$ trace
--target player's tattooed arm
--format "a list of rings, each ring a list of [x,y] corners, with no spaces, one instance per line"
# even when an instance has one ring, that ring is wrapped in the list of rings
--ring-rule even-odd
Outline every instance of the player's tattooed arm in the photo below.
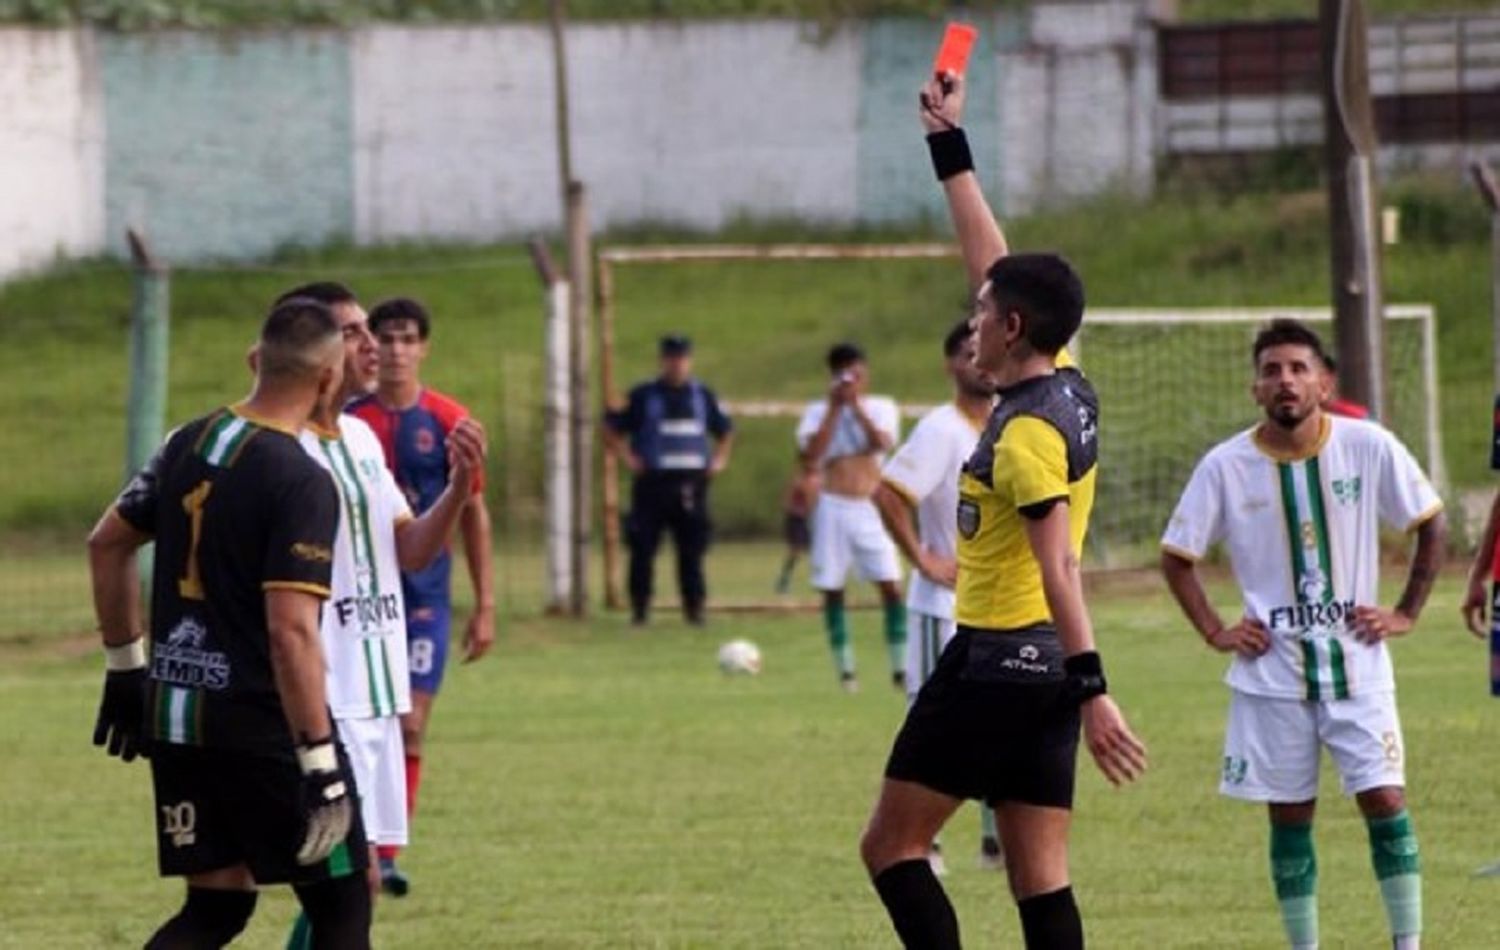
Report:
[[[987,270],[995,261],[1008,253],[1008,246],[1000,225],[983,194],[974,171],[969,170],[944,178],[942,185],[963,255],[971,289],[977,291],[984,281]],[[959,134],[966,91],[965,78],[951,73],[941,79],[935,77],[928,80],[919,91],[920,119],[928,137]]]
[[[334,733],[326,702],[325,663],[319,629],[321,598],[313,593],[293,588],[271,588],[264,593],[271,661],[276,686],[294,741],[301,746],[328,741]]]
[[[1489,601],[1487,583],[1493,572],[1497,529],[1500,525],[1500,492],[1496,492],[1484,531],[1474,555],[1467,578],[1466,591],[1461,610],[1467,627],[1476,637],[1485,638],[1488,634],[1488,617]]]
[[[88,537],[88,552],[94,607],[100,633],[105,647],[121,647],[139,639],[144,631],[135,556],[138,549],[151,540],[150,536],[131,525],[112,506],[100,519]]]
[[[1357,639],[1372,644],[1408,633],[1412,630],[1430,594],[1445,555],[1447,536],[1446,518],[1441,511],[1417,528],[1417,543],[1402,596],[1393,610],[1370,606],[1356,606],[1353,629]]]

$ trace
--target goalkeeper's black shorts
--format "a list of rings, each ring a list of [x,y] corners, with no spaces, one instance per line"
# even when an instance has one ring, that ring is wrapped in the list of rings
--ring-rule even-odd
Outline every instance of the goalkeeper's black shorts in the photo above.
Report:
[[[368,866],[368,852],[357,797],[351,796],[353,806],[351,828],[346,840],[323,862],[304,867],[295,860],[304,836],[300,770],[291,752],[280,756],[157,742],[151,746],[150,761],[154,788],[159,870],[162,876],[185,876],[246,864],[259,884],[314,883],[362,871]]]
[[[1010,631],[983,630],[960,625],[911,707],[895,742],[885,772],[887,778],[914,782],[950,796],[995,804],[1013,802],[1049,807],[1072,808],[1080,724],[1078,704],[1065,695],[1061,646],[1052,627],[1042,626]]]

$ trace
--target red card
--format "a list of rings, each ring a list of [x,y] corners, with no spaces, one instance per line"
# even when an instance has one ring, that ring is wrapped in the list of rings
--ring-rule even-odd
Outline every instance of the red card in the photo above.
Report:
[[[969,24],[954,22],[948,24],[940,47],[934,62],[934,74],[940,77],[950,72],[961,77],[964,73],[978,33],[977,28]]]

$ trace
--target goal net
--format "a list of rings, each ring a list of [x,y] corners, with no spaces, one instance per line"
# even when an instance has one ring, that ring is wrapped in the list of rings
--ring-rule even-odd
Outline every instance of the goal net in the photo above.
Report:
[[[718,540],[761,542],[768,550],[764,570],[744,585],[714,577],[715,604],[766,607],[806,598],[805,569],[790,598],[771,595],[775,545],[781,535],[783,493],[793,469],[795,426],[806,403],[827,391],[822,359],[829,344],[848,339],[860,343],[870,356],[872,391],[893,396],[902,406],[904,436],[922,413],[950,397],[950,385],[942,371],[940,343],[948,328],[965,313],[966,301],[951,245],[795,245],[606,248],[599,254],[601,380],[607,402],[617,404],[631,384],[654,374],[656,336],[684,331],[696,340],[697,371],[735,417],[736,443],[732,465],[715,483],[711,502]],[[1161,530],[1196,461],[1211,445],[1254,423],[1260,414],[1250,397],[1250,345],[1257,328],[1276,315],[1307,320],[1332,342],[1329,310],[1291,307],[1218,309],[1090,309],[1072,348],[1101,395],[1100,473],[1087,559],[1091,567],[1132,567],[1154,562]],[[1390,425],[1440,484],[1445,479],[1437,415],[1435,316],[1430,306],[1392,306],[1386,316]],[[612,605],[620,602],[624,564],[619,518],[628,505],[628,482],[608,458],[601,483],[607,591]]]

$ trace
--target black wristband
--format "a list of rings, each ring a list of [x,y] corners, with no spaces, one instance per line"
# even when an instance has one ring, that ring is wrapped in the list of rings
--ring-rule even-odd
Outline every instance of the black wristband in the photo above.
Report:
[[[1108,690],[1099,654],[1094,650],[1065,657],[1063,664],[1065,675],[1065,689],[1071,700],[1080,703],[1097,696],[1106,694]]]
[[[939,181],[944,181],[964,172],[974,170],[974,164],[964,130],[960,128],[953,128],[928,134],[927,141],[935,173]]]

